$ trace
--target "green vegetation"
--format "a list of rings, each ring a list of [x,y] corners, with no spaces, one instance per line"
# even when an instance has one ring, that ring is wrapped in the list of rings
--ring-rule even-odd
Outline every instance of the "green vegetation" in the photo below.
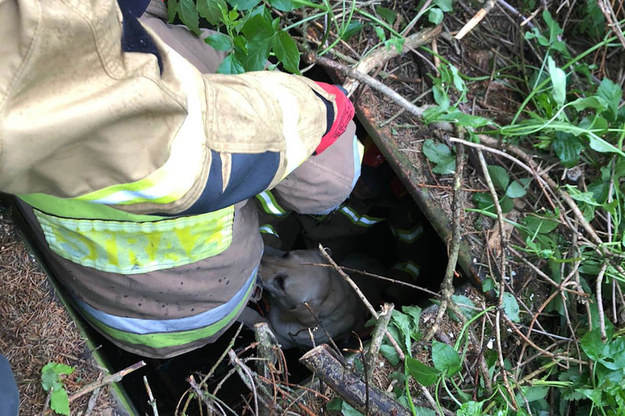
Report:
[[[489,154],[488,163],[472,172],[484,187],[471,195],[472,205],[463,207],[473,230],[495,229],[497,223],[509,225],[512,233],[497,246],[505,253],[488,266],[488,274],[483,281],[482,292],[490,297],[481,305],[465,296],[452,296],[454,306],[445,317],[455,331],[452,343],[426,339],[420,308],[413,306],[394,311],[389,329],[406,359],[388,342],[379,351],[394,370],[390,372],[395,397],[416,415],[455,413],[459,415],[625,415],[625,299],[622,294],[625,284],[625,113],[622,69],[625,44],[621,41],[625,13],[621,7],[610,11],[619,24],[608,26],[597,2],[589,0],[563,6],[565,12],[542,10],[524,30],[521,49],[528,55],[504,60],[505,64],[489,68],[491,75],[463,75],[461,66],[434,50],[422,47],[420,53],[437,58],[436,73],[429,76],[431,106],[424,112],[424,123],[464,139],[451,142],[426,137],[421,148],[435,177],[449,179],[457,170],[457,146],[475,147]],[[314,50],[319,56],[334,52],[339,42],[367,38],[370,46],[360,58],[382,48],[402,50],[406,36],[414,28],[437,24],[459,11],[451,1],[421,1],[411,9],[410,19],[402,19],[389,1],[368,8],[357,2],[286,0],[180,0],[168,2],[171,20],[177,17],[196,33],[201,19],[220,32],[207,38],[207,44],[231,53],[219,72],[235,73],[266,68],[269,60],[293,73],[300,73],[300,52]],[[496,83],[520,104],[506,114],[497,116],[474,105],[484,82]],[[359,414],[351,405],[335,398],[326,408],[344,415]],[[523,268],[528,282],[514,282],[513,271]],[[528,15],[540,6],[527,0],[520,12]],[[419,398],[426,387],[436,406]],[[303,36],[313,25],[319,36],[316,40]],[[577,24],[562,25],[572,15]]]
[[[63,383],[63,377],[74,372],[74,368],[60,363],[50,362],[43,367],[41,371],[41,383],[43,388],[49,395],[50,407],[55,413],[69,416],[70,414],[69,400],[68,395]]]

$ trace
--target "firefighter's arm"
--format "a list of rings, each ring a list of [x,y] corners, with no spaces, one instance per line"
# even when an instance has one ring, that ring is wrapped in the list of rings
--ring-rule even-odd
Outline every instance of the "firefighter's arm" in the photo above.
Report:
[[[63,0],[29,1],[1,0],[0,5],[0,32],[5,40],[0,47],[3,58],[0,68],[0,190],[12,193],[40,193],[106,204],[132,212],[173,214],[210,211],[244,199],[273,186],[314,152],[323,150],[330,141],[321,139],[337,135],[340,125],[354,113],[348,101],[336,99],[337,91],[302,78],[275,72],[261,72],[234,76],[202,74],[148,31],[146,40],[153,48],[135,50],[123,39],[122,16],[114,1],[77,1]]]

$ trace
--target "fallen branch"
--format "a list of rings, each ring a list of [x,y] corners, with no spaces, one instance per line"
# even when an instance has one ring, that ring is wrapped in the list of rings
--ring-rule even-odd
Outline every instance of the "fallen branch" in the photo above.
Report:
[[[341,361],[327,344],[323,344],[309,351],[300,358],[300,362],[314,373],[348,403],[363,413],[367,411],[369,415],[374,415],[386,416],[390,415],[403,416],[409,416],[411,413],[388,396],[383,391],[371,386],[367,386],[360,376],[342,365]],[[365,400],[368,393],[369,401]]]
[[[365,376],[367,381],[370,382],[372,378],[374,370],[376,366],[376,361],[381,344],[391,318],[394,305],[392,304],[385,303],[380,314],[375,326],[370,343],[369,348],[366,354],[366,372]]]
[[[359,62],[352,70],[357,74],[362,74],[367,75],[376,68],[384,64],[394,57],[401,55],[401,51],[399,51],[395,48],[383,48],[370,54]],[[435,27],[426,29],[405,38],[403,45],[402,50],[406,50],[415,49],[432,41],[440,35],[442,27],[439,25]],[[368,82],[355,76],[348,75],[355,80],[347,80],[342,86],[350,93],[354,92],[359,85],[357,81],[363,82],[369,85]],[[317,62],[324,65],[317,57]]]
[[[124,376],[146,365],[145,361],[140,361],[114,374],[105,377],[80,389],[69,397],[69,403],[80,397],[88,393],[93,391],[98,388],[109,384],[121,381]]]

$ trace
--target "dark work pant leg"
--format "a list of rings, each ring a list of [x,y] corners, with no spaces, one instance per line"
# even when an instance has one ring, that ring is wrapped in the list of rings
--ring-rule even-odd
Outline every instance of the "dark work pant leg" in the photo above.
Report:
[[[0,416],[15,416],[18,414],[19,396],[17,386],[12,371],[6,358],[0,353]]]

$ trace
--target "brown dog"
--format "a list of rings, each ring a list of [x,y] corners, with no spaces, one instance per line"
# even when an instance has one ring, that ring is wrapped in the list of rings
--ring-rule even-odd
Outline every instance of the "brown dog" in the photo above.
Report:
[[[259,275],[264,289],[268,294],[269,305],[268,320],[278,340],[284,348],[297,346],[310,347],[314,345],[308,330],[312,331],[315,343],[328,342],[328,335],[334,338],[340,338],[355,329],[360,329],[364,324],[366,316],[366,309],[351,286],[331,267],[318,266],[313,264],[328,264],[318,252],[311,250],[296,250],[280,255],[264,255],[259,270]]]

